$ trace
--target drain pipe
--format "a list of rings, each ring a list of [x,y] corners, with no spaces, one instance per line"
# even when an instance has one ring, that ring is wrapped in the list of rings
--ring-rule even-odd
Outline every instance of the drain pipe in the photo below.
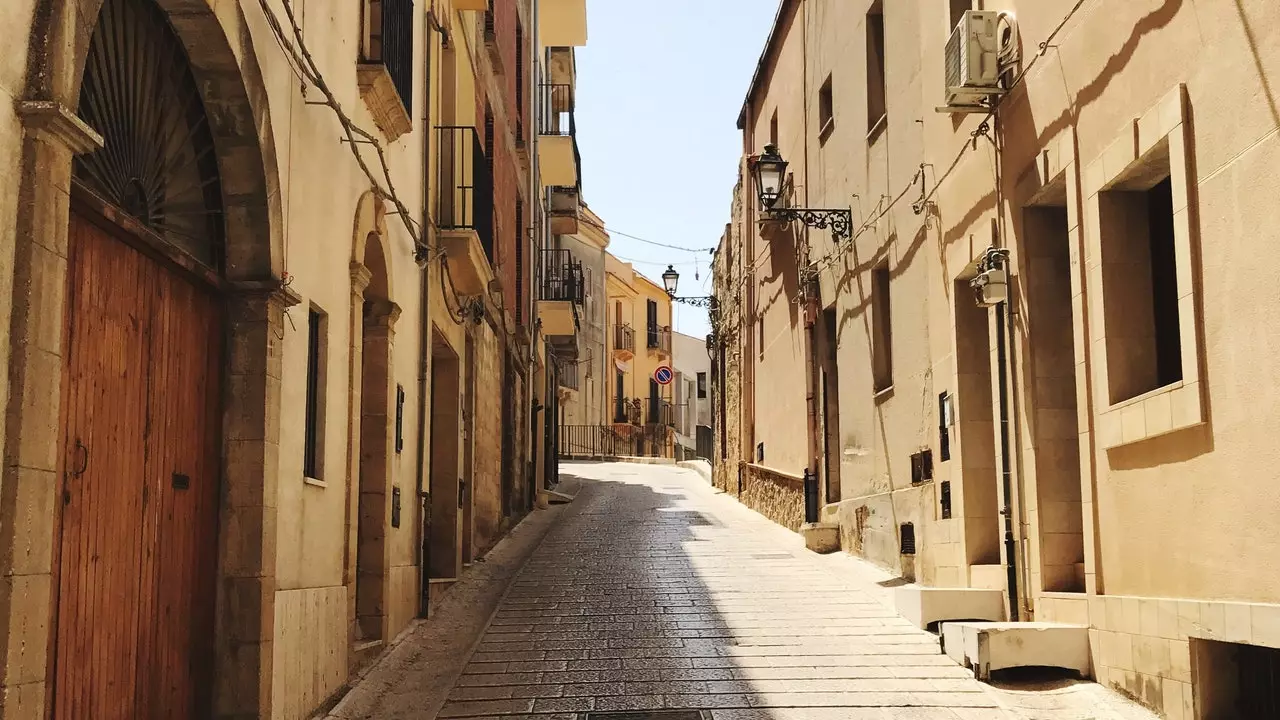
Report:
[[[1009,405],[1007,327],[1009,310],[1008,305],[1008,280],[1009,250],[991,247],[984,254],[978,264],[979,275],[971,284],[977,293],[979,304],[988,305],[996,298],[997,363],[998,367],[1001,456],[1001,475],[1004,501],[1000,513],[1003,517],[1010,621],[1018,621],[1020,616],[1020,598],[1018,588],[1017,543],[1014,530],[1012,494],[1013,488],[1010,443],[1010,416]]]
[[[415,470],[417,495],[420,510],[418,555],[420,579],[418,617],[427,618],[430,602],[430,496],[427,478],[427,459],[428,445],[426,427],[431,344],[430,295],[431,268],[435,264],[430,261],[431,242],[429,235],[426,239],[427,256],[421,264],[420,293],[419,363],[417,405],[417,457]],[[431,64],[433,48],[433,6],[425,9],[425,39],[422,126],[423,139],[422,144],[422,226],[424,230],[431,227],[430,204],[431,195],[430,170],[432,128],[430,115],[431,99]]]

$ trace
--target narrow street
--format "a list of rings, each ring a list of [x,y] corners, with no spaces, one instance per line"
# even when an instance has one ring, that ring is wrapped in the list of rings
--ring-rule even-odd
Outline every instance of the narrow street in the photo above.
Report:
[[[892,610],[886,575],[846,555],[818,556],[804,550],[797,537],[714,491],[694,471],[649,465],[566,465],[567,484],[582,488],[512,583],[437,717],[577,720],[579,713],[705,709],[713,720],[798,720],[1052,718],[1059,720],[1154,717],[1089,682],[1043,692],[1000,691],[979,682],[939,652],[937,638],[910,625]],[[400,667],[395,675],[376,680],[389,694],[363,712],[335,713],[334,717],[424,717],[432,699],[416,692],[413,667]]]

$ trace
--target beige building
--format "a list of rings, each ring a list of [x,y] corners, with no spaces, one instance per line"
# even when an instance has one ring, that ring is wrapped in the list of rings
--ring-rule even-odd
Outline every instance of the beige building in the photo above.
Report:
[[[610,240],[602,220],[583,204],[577,232],[559,237],[560,248],[569,252],[573,258],[582,263],[584,289],[578,331],[578,358],[561,363],[559,378],[561,406],[560,425],[601,426],[608,423],[608,382],[611,378],[610,350],[607,342],[606,249]]]
[[[1261,254],[1275,230],[1262,220],[1274,194],[1280,115],[1269,92],[1280,58],[1266,34],[1275,23],[1275,4],[1266,0],[1190,4],[1101,0],[1072,3],[987,2],[972,16],[968,2],[785,0],[740,117],[745,159],[733,217],[716,258],[722,349],[717,368],[727,391],[716,444],[729,461],[717,468],[717,483],[792,528],[803,522],[802,479],[807,471],[820,478],[821,520],[839,523],[842,546],[930,588],[968,588],[1002,594],[1004,616],[1087,626],[1093,677],[1172,718],[1248,717],[1277,687],[1262,671],[1279,653],[1280,591],[1274,586],[1275,494],[1248,478],[1267,448],[1269,378],[1277,372],[1265,329],[1275,263]],[[769,143],[790,163],[777,208],[850,209],[850,238],[797,222],[773,222],[758,198],[752,171]],[[982,62],[961,64],[961,45]]]
[[[612,342],[612,364],[608,394],[611,424],[640,441],[632,449],[635,454],[668,454],[673,451],[671,426],[674,422],[673,389],[669,384],[664,386],[655,379],[655,373],[662,366],[671,372],[671,379],[675,379],[672,359],[671,300],[664,288],[637,271],[634,266],[608,254],[606,260],[607,321]]]
[[[532,409],[540,378],[533,254],[545,247],[547,187],[566,183],[563,161],[575,138],[538,111],[561,103],[554,63],[585,42],[585,3],[357,0],[320,12],[314,3],[147,0],[14,0],[0,10],[13,39],[0,54],[0,347],[4,458],[0,489],[0,633],[4,650],[0,718],[161,717],[306,718],[431,605],[431,601],[532,507],[538,480]]]

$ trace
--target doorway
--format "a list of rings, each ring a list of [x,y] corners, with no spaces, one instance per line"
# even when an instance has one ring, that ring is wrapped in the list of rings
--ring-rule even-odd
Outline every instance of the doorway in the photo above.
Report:
[[[60,418],[48,418],[61,431],[61,472],[54,540],[51,717],[160,717],[182,719],[208,716],[213,702],[215,599],[218,595],[219,506],[221,499],[225,298],[221,291],[225,225],[216,155],[200,94],[182,44],[161,8],[148,0],[106,0],[93,26],[77,114],[103,136],[105,149],[76,157],[68,234]],[[134,143],[136,137],[168,137],[169,143]]]
[[[433,334],[432,368],[430,497],[431,516],[428,566],[430,578],[434,580],[455,580],[459,574],[461,559],[460,534],[463,502],[460,490],[461,428],[461,401],[463,385],[460,373],[459,357],[439,332]]]
[[[1030,417],[1035,445],[1035,506],[1038,516],[1041,583],[1044,591],[1085,592],[1085,582],[1080,428],[1077,410],[1077,353],[1073,323],[1069,222],[1067,214],[1065,184],[1061,179],[1048,190],[1061,186],[1059,194],[1050,193],[1044,205],[1026,207],[1023,214],[1023,234],[1026,253],[1031,364],[1033,376],[1033,409]]]
[[[823,310],[820,341],[820,380],[822,416],[821,440],[824,460],[825,503],[837,503],[841,501],[841,462],[839,412],[839,393],[837,315],[836,307],[832,306]]]
[[[223,315],[219,296],[181,271],[135,248],[122,230],[80,208],[71,213],[68,312],[68,351],[64,361],[64,459],[57,609],[55,717],[193,717],[209,706],[217,564]]]
[[[992,349],[988,310],[977,305],[967,280],[957,280],[954,285],[957,387],[957,424],[960,443],[961,481],[960,505],[963,518],[965,551],[968,566],[998,565],[1000,561],[1000,520],[995,435],[996,430],[993,397]]]
[[[474,415],[476,391],[475,364],[475,340],[469,336],[465,342],[466,361],[464,373],[465,378],[462,399],[463,406],[460,427],[463,439],[462,482],[458,491],[462,510],[462,525],[461,544],[462,562],[464,566],[470,564],[474,558],[474,464],[475,450]]]
[[[377,233],[371,233],[365,244],[364,264],[371,278],[364,294],[362,317],[360,394],[359,399],[360,445],[358,480],[359,490],[357,525],[356,602],[356,645],[380,643],[386,640],[386,600],[389,578],[389,545],[387,541],[392,447],[392,405],[394,401],[390,368],[394,325],[398,311],[388,297],[388,270],[381,239]]]

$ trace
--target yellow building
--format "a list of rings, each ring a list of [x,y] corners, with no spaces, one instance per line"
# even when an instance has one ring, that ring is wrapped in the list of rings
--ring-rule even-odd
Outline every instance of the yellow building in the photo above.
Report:
[[[648,444],[637,448],[637,454],[653,454],[653,439],[660,440],[660,447],[665,451],[670,449],[670,426],[674,421],[671,385],[662,385],[654,377],[659,367],[672,368],[671,300],[663,287],[636,271],[633,266],[607,253],[606,262],[607,323],[613,361],[610,381],[607,390],[609,414],[614,425],[645,426]]]

